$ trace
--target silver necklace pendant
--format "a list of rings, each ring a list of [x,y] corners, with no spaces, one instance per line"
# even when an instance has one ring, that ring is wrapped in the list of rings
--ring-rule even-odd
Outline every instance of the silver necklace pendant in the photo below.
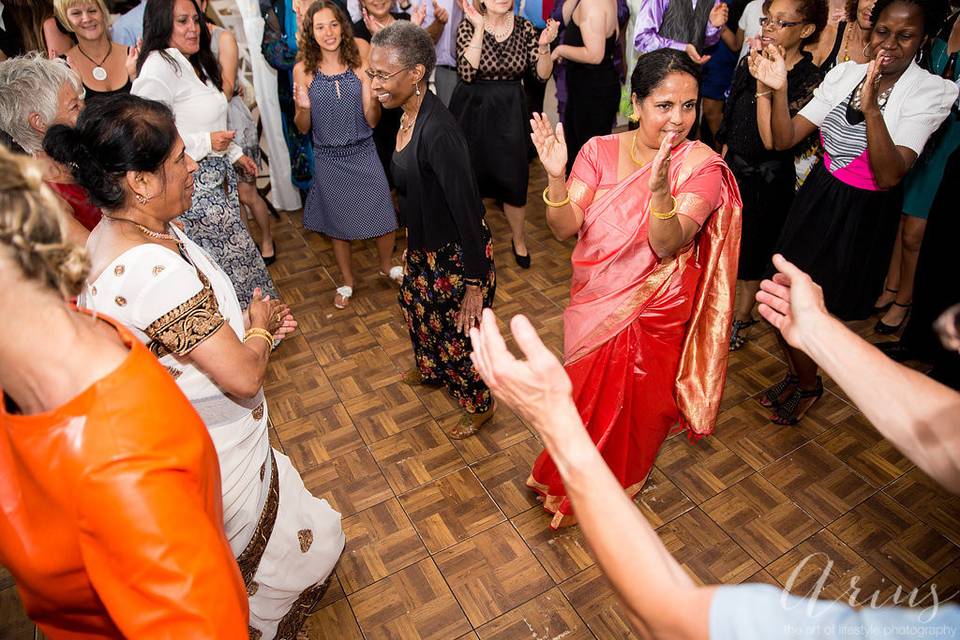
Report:
[[[99,81],[103,81],[107,79],[108,75],[106,70],[101,66],[97,66],[93,68],[92,73],[93,78]]]

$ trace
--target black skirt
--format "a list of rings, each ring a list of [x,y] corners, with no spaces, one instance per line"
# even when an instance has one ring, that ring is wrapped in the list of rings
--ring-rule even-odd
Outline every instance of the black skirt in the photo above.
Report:
[[[754,162],[730,152],[725,159],[733,173],[739,188],[742,200],[742,230],[737,279],[751,281],[763,279],[771,269],[771,258],[795,195],[794,187],[796,179],[794,164],[789,159]]]
[[[807,273],[822,287],[828,311],[843,320],[858,320],[871,316],[877,298],[882,290],[898,228],[902,203],[902,190],[899,186],[890,191],[870,191],[852,187],[833,177],[820,161],[815,166],[797,194],[787,216],[776,250]]]
[[[528,132],[525,123],[529,117],[524,90],[520,81],[500,80],[478,80],[472,83],[458,82],[451,99],[450,111],[457,119],[467,141],[481,196],[494,198],[506,204],[520,207],[526,205],[529,173],[527,151]]]

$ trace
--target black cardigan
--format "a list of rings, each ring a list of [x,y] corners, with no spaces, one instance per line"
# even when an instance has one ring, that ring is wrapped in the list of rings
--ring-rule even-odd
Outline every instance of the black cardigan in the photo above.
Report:
[[[435,251],[450,243],[460,243],[463,253],[464,276],[470,278],[485,278],[489,266],[485,251],[486,235],[483,229],[484,208],[472,167],[466,140],[456,120],[434,94],[427,90],[417,116],[409,146],[411,154],[408,164],[412,175],[407,182],[406,197],[402,199],[401,214],[408,227],[408,248]]]

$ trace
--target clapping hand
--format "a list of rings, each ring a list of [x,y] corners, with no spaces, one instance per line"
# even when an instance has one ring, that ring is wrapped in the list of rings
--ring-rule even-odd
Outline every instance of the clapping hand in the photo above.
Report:
[[[546,24],[546,26],[541,33],[538,40],[538,46],[544,47],[552,43],[557,38],[559,27],[559,22],[550,18]]]
[[[780,47],[770,44],[764,49],[757,49],[751,50],[748,60],[748,68],[753,77],[774,91],[782,90],[787,84],[787,69],[783,51]]]
[[[879,110],[878,97],[881,75],[879,71],[879,62],[876,58],[869,62],[864,80],[860,90],[860,105],[861,112],[866,113]]]
[[[383,29],[383,25],[372,16],[368,12],[365,7],[362,10],[362,19],[368,30],[371,36],[376,35],[379,31]]]
[[[563,367],[555,356],[542,342],[527,318],[522,315],[515,315],[510,323],[513,336],[525,359],[518,359],[509,351],[497,326],[496,317],[491,309],[484,309],[479,328],[471,329],[470,334],[473,349],[471,359],[477,371],[496,397],[504,402],[524,420],[544,436],[558,436],[553,430],[560,428],[560,423],[549,418],[559,409],[573,409],[572,385]]]
[[[672,146],[677,134],[673,133],[668,133],[663,139],[651,165],[650,176],[648,183],[648,187],[652,193],[653,197],[661,200],[670,198],[671,194],[671,188],[669,178],[671,159]]]
[[[530,121],[532,130],[531,137],[545,171],[551,178],[563,178],[568,157],[562,123],[557,123],[555,131],[545,113],[533,113],[533,117]]]
[[[816,329],[817,322],[828,317],[822,290],[809,276],[779,254],[773,255],[773,263],[777,271],[772,278],[761,282],[761,289],[757,294],[756,298],[759,303],[759,313],[779,331],[788,344],[796,348],[804,349],[805,336]]]
[[[426,17],[426,6],[425,2],[421,0],[414,8],[410,15],[410,22],[418,26],[422,27]]]
[[[434,16],[434,21],[445,24],[449,21],[449,12],[438,4],[437,0],[433,0],[432,4]]]
[[[462,9],[465,17],[472,25],[477,30],[483,29],[484,25],[484,16],[477,9],[471,0],[460,0]]]
[[[717,2],[711,10],[709,16],[709,22],[716,28],[722,28],[727,22],[729,15],[729,9],[726,3],[722,2],[721,0],[717,0]]]
[[[289,306],[276,299],[271,299],[269,295],[264,296],[260,287],[254,289],[251,301],[247,309],[246,315],[249,319],[251,326],[264,328],[272,334],[275,339],[281,339],[296,329],[297,323],[290,311]]]
[[[294,82],[293,91],[296,108],[309,110],[311,106],[309,95],[306,87]]]
[[[125,61],[125,66],[128,76],[132,80],[137,78],[137,62],[141,46],[142,46],[142,39],[139,39],[136,45],[128,48],[128,52]]]

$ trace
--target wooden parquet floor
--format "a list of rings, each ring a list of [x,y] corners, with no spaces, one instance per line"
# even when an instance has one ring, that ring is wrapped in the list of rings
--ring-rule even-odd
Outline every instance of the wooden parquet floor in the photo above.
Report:
[[[296,212],[276,224],[279,259],[272,268],[277,285],[300,321],[300,331],[275,351],[266,383],[274,445],[292,458],[308,487],[342,513],[347,544],[328,594],[305,626],[311,639],[537,640],[562,637],[568,640],[632,638],[624,611],[596,564],[579,528],[551,531],[548,518],[523,483],[541,447],[532,431],[504,406],[479,436],[459,442],[444,435],[457,416],[456,406],[443,390],[417,391],[399,381],[411,362],[411,349],[390,282],[378,276],[373,245],[356,246],[357,288],[350,308],[340,312],[331,305],[338,277],[329,241],[303,230]],[[771,330],[756,327],[746,347],[731,356],[722,414],[714,436],[692,446],[682,435],[668,439],[636,504],[688,572],[700,583],[766,582],[806,594],[832,562],[823,596],[847,599],[853,577],[863,602],[876,590],[886,599],[899,586],[906,590],[936,584],[941,599],[960,592],[960,498],[946,494],[879,436],[832,382],[820,403],[795,428],[772,425],[754,397],[783,373]],[[539,167],[533,166],[527,229],[534,268],[521,271],[512,260],[506,221],[494,205],[488,209],[499,279],[495,308],[502,320],[522,311],[530,317],[548,346],[561,353],[563,308],[568,296],[570,243],[556,242],[546,228],[539,193],[545,183]],[[0,576],[0,637],[31,638],[33,626],[24,618],[8,573]],[[867,337],[872,321],[852,325]]]

